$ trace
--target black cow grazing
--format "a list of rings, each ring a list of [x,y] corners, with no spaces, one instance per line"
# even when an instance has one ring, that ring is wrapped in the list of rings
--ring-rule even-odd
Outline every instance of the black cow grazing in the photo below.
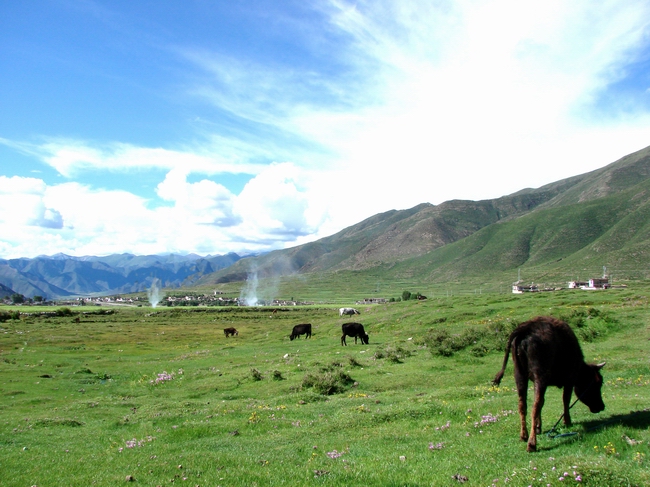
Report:
[[[310,338],[312,334],[312,324],[300,324],[294,326],[292,332],[290,336],[290,340],[293,340],[301,335],[306,335],[306,338]]]
[[[519,325],[509,336],[502,367],[493,382],[496,386],[501,383],[510,353],[513,357],[515,381],[519,397],[519,411],[521,423],[520,439],[527,442],[527,452],[537,451],[537,434],[541,434],[542,428],[541,414],[546,388],[553,385],[563,389],[564,425],[571,425],[569,410],[572,391],[575,389],[577,398],[589,407],[592,413],[602,412],[605,407],[600,393],[603,380],[600,370],[605,364],[586,364],[579,343],[574,333],[566,323],[551,317],[536,317]],[[527,411],[527,391],[529,379],[534,382],[534,398],[530,436],[527,429],[526,417]]]
[[[235,328],[231,327],[230,328],[226,328],[224,329],[224,333],[226,337],[239,335],[238,334],[238,332]]]
[[[359,311],[353,308],[339,308],[339,313],[341,317],[345,315],[351,316],[354,315],[360,315]]]
[[[369,336],[365,333],[364,326],[360,323],[350,322],[352,323],[346,323],[342,325],[342,333],[341,342],[342,346],[347,346],[346,340],[346,336],[355,337],[355,345],[357,342],[357,337],[361,340],[362,344],[369,344]]]

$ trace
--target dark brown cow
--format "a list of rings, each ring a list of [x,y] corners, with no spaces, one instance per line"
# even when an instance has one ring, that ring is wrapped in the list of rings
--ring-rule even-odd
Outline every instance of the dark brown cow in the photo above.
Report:
[[[594,365],[585,363],[582,351],[574,333],[566,323],[552,317],[537,317],[519,325],[509,336],[502,367],[493,382],[497,385],[501,383],[510,353],[513,357],[515,381],[519,397],[519,411],[521,423],[520,439],[527,442],[528,452],[536,451],[537,436],[542,430],[541,414],[546,388],[553,385],[563,389],[564,424],[571,425],[569,412],[571,395],[574,388],[578,399],[588,406],[592,413],[602,412],[605,407],[601,395],[602,377],[600,370],[605,364]],[[527,429],[526,417],[527,411],[527,391],[529,379],[534,382],[534,398],[530,436]]]
[[[230,328],[226,328],[224,329],[224,333],[226,337],[239,335],[238,334],[238,332],[235,328],[231,327]]]
[[[357,342],[357,337],[361,340],[362,344],[369,344],[369,338],[364,329],[363,325],[361,323],[351,322],[342,325],[342,333],[341,342],[342,346],[347,346],[346,340],[346,336],[355,337],[355,345]]]
[[[310,338],[312,334],[312,324],[300,324],[294,326],[292,332],[290,336],[290,340],[293,340],[301,335],[306,335],[306,338]]]

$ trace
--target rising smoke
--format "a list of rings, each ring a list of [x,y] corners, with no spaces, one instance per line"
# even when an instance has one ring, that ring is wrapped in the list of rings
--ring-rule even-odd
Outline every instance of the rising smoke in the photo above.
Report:
[[[240,304],[247,306],[270,305],[277,296],[279,280],[278,276],[265,276],[260,279],[257,267],[253,266],[247,274],[246,284],[240,294]]]
[[[240,296],[240,302],[247,306],[256,306],[258,303],[257,289],[259,284],[257,270],[248,273],[247,277],[246,284]]]
[[[147,292],[149,302],[154,309],[157,305],[163,298],[164,294],[161,289],[162,287],[162,283],[160,279],[154,278],[152,282],[151,286]]]

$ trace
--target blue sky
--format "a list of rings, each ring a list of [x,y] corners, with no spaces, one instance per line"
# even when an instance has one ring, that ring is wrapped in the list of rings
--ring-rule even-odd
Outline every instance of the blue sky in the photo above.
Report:
[[[3,2],[0,6],[0,259],[62,253],[73,255],[176,253],[222,254],[288,247],[326,236],[380,212],[453,199],[489,199],[596,169],[650,144],[650,4],[646,1],[550,1],[539,4],[509,0],[401,1],[206,1],[42,0],[38,2]]]

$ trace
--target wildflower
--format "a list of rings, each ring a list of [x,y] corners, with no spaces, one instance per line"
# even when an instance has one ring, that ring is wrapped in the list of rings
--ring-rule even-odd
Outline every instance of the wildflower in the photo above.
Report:
[[[429,449],[432,450],[440,450],[444,448],[444,443],[442,442],[440,442],[434,445],[433,442],[430,442],[429,445]]]
[[[338,458],[343,455],[343,452],[339,452],[336,450],[334,450],[330,452],[327,452],[327,456],[332,459],[334,459]]]
[[[166,381],[173,380],[174,377],[173,374],[169,374],[165,371],[162,371],[164,372],[158,374],[156,378],[156,379],[150,381],[150,383],[155,385]],[[182,373],[182,368],[180,371],[181,375]]]

